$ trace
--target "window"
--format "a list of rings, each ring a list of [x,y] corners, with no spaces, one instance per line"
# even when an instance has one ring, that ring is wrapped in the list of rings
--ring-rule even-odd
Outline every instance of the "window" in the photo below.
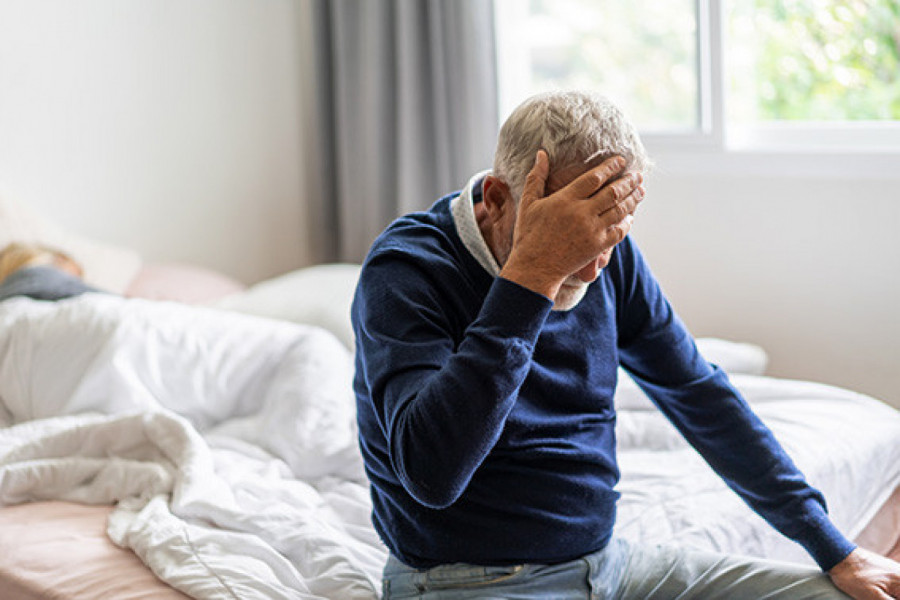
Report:
[[[594,88],[602,90],[646,130],[668,131],[691,130],[699,126],[696,27],[694,0],[631,0],[627,2],[600,2],[589,0],[496,0],[501,112],[506,116],[523,97],[554,88]]]
[[[807,0],[756,0],[752,2],[733,2],[729,7],[727,23],[727,43],[729,98],[729,117],[738,123],[784,121],[820,121],[900,120],[900,0],[811,1]]]
[[[900,146],[900,0],[756,0],[729,3],[725,21],[725,60],[728,138],[732,147],[777,146],[785,149],[811,147],[848,148],[875,150]]]
[[[900,151],[900,0],[692,0],[604,2],[593,0],[495,0],[500,84],[501,115],[506,116],[519,100],[537,91],[556,88],[586,87],[598,89],[616,101],[640,128],[645,139],[732,150],[774,148],[781,151],[824,150]]]

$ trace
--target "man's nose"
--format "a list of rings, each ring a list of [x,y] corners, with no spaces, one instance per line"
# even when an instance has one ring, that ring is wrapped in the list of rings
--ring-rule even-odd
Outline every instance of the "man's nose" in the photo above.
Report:
[[[605,260],[602,255],[575,273],[575,276],[584,283],[591,283],[596,279],[600,271],[605,265]]]

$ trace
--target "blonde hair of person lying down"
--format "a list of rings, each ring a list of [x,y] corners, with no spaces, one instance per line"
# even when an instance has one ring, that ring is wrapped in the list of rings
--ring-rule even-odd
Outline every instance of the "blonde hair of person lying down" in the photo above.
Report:
[[[23,268],[37,266],[50,266],[79,278],[83,277],[83,270],[80,264],[69,255],[62,251],[51,247],[34,243],[14,242],[9,244],[0,251],[0,283],[6,280],[9,276]]]

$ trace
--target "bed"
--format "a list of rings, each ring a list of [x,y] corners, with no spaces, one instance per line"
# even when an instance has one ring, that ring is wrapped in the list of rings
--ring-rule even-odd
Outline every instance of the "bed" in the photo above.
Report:
[[[18,298],[0,303],[0,579],[0,597],[12,599],[151,598],[377,598],[380,593],[379,574],[387,553],[369,523],[370,500],[358,450],[350,380],[353,342],[347,315],[358,266],[343,264],[313,266],[246,288],[213,271],[185,265],[147,265],[122,259],[114,269],[97,253],[108,274],[92,282],[119,294],[88,294],[53,304]],[[715,339],[697,341],[707,358],[723,367],[815,485],[825,493],[833,519],[846,534],[871,549],[900,559],[900,413],[875,399],[826,385],[765,377],[766,352],[753,345]],[[800,547],[776,533],[729,491],[623,373],[616,397],[622,478],[617,533],[628,538],[810,563]]]

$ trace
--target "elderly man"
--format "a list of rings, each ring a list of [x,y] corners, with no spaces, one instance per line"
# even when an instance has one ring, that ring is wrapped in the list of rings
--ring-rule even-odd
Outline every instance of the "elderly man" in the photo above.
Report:
[[[352,310],[357,352],[356,390],[362,452],[372,487],[374,525],[392,553],[384,572],[385,598],[421,598],[780,599],[847,598],[833,583],[856,599],[900,598],[900,570],[896,563],[855,548],[829,521],[821,494],[809,486],[768,429],[754,415],[723,373],[703,359],[685,327],[674,313],[628,233],[636,207],[643,198],[644,150],[632,126],[604,98],[578,92],[532,97],[515,110],[501,129],[492,172],[475,176],[461,192],[438,200],[428,211],[401,217],[377,239],[364,263]],[[723,479],[775,527],[804,546],[829,577],[814,569],[667,547],[646,547],[613,537],[617,491],[613,397],[619,365],[625,368]]]

